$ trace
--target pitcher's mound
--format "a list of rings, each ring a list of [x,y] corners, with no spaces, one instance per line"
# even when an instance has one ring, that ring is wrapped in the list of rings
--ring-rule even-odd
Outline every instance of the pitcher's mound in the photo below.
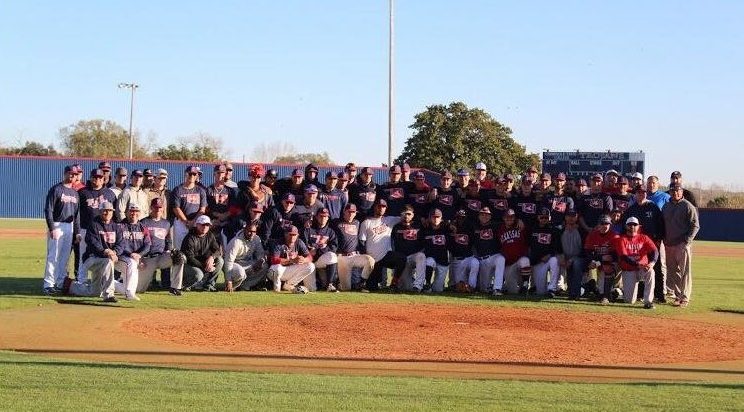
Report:
[[[207,351],[234,351],[238,353],[329,358],[526,362],[572,364],[633,365],[744,359],[744,329],[727,326],[649,316],[582,312],[550,309],[503,308],[478,306],[389,304],[354,304],[349,305],[265,307],[160,311],[125,322],[124,328],[152,339],[197,347]]]

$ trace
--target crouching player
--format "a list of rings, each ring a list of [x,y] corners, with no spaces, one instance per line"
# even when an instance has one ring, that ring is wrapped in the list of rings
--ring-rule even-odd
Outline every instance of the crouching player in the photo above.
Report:
[[[315,267],[311,260],[310,254],[308,249],[304,242],[298,238],[299,232],[296,226],[291,225],[285,229],[284,237],[284,241],[273,241],[270,247],[272,251],[270,272],[268,276],[273,281],[273,290],[278,293],[283,289],[287,291],[292,291],[299,294],[305,294],[309,292],[308,288],[300,284],[314,272]]]
[[[434,274],[431,291],[435,293],[440,293],[444,291],[445,282],[449,265],[447,241],[447,235],[450,229],[442,221],[442,212],[438,209],[433,209],[430,213],[428,222],[424,226],[422,230],[421,237],[423,239],[426,269],[426,277],[429,278]]]
[[[560,271],[559,266],[558,257],[562,252],[560,233],[557,228],[553,227],[550,223],[551,215],[550,209],[546,208],[542,208],[538,215],[538,224],[531,233],[530,242],[530,259],[533,269],[533,279],[536,292],[539,295],[545,295],[550,298],[553,298],[557,289]],[[549,269],[550,273],[550,287],[548,287],[547,274]]]
[[[501,253],[506,261],[501,273],[497,273],[497,278],[504,279],[504,285],[508,293],[517,293],[526,295],[529,290],[529,280],[532,273],[532,269],[528,256],[528,234],[526,229],[517,223],[516,214],[513,209],[508,209],[503,216],[503,223],[497,231],[497,237],[501,247]]]
[[[611,230],[611,218],[606,215],[602,215],[599,219],[597,226],[590,232],[585,241],[585,247],[589,261],[586,268],[590,270],[596,269],[597,277],[598,298],[602,304],[608,304],[611,290],[617,282],[617,278],[616,255],[614,245],[618,235]]]
[[[114,265],[118,260],[118,256],[122,250],[122,237],[120,227],[113,221],[114,209],[112,202],[105,201],[100,204],[101,215],[95,218],[86,233],[86,249],[79,272],[85,275],[78,281],[66,284],[69,294],[77,296],[97,296],[102,297],[104,302],[118,302],[114,296]],[[87,277],[90,271],[91,276]],[[86,277],[90,280],[85,281]]]
[[[305,280],[304,284],[310,291],[314,291],[318,288],[324,289],[330,292],[338,292],[337,287],[337,282],[338,278],[337,273],[338,257],[336,253],[338,246],[338,242],[335,231],[328,224],[330,213],[327,208],[321,208],[316,213],[311,225],[303,230],[302,239],[308,247],[316,270],[315,273],[310,276]],[[320,269],[323,273],[317,273]]]
[[[639,280],[645,282],[644,297],[644,309],[654,309],[653,299],[655,278],[653,268],[659,257],[659,252],[653,241],[647,236],[639,232],[639,222],[637,218],[631,217],[626,220],[626,229],[624,234],[617,239],[614,246],[619,259],[623,283],[623,295],[626,303],[635,304]]]
[[[466,292],[471,292],[475,290],[477,286],[480,265],[478,259],[474,256],[473,247],[472,227],[466,217],[467,213],[464,209],[458,211],[454,222],[452,226],[447,244],[452,257],[450,264],[450,284],[454,284],[457,291]]]
[[[139,220],[140,212],[140,208],[138,204],[133,202],[128,204],[126,215],[126,219],[121,223],[122,235],[122,249],[118,260],[115,264],[115,269],[119,271],[122,275],[122,282],[115,282],[115,288],[116,292],[125,295],[126,300],[133,301],[139,301],[140,299],[136,294],[138,285],[139,269],[143,265],[142,258],[149,253],[150,246],[151,242],[149,232]]]
[[[224,266],[225,270],[226,284],[225,288],[228,293],[238,289],[247,290],[263,282],[266,278],[268,267],[266,263],[265,252],[260,238],[257,234],[258,222],[251,222],[246,225],[241,232],[236,235],[228,244],[225,253],[225,262]]]

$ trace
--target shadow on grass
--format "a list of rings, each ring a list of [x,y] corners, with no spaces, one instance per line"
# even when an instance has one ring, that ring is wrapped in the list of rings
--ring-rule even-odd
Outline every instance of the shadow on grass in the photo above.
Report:
[[[714,312],[722,313],[735,314],[744,315],[744,309],[738,309],[720,308],[716,308],[715,307]]]
[[[42,296],[42,289],[43,281],[41,277],[0,277],[0,296],[7,295],[38,296]]]

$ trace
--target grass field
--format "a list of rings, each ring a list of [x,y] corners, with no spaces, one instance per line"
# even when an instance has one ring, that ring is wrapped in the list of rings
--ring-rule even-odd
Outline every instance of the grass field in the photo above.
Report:
[[[585,410],[744,410],[743,384],[694,384],[680,383],[596,384],[446,379],[362,377],[207,371],[198,371],[126,365],[76,362],[0,351],[0,404],[3,410],[101,409],[122,410],[163,409],[224,410],[281,409],[326,410],[458,410],[493,409],[518,410],[528,409]],[[331,294],[319,293],[303,296],[262,292],[228,294],[222,293],[191,293],[179,299],[158,292],[143,294],[143,300],[135,305],[123,302],[119,305],[146,308],[181,308],[378,302],[418,302],[523,307],[551,307],[589,311],[639,312],[624,305],[604,307],[589,303],[573,303],[561,299],[548,301],[513,299],[496,301],[482,297],[393,295],[389,294]],[[5,238],[0,236],[0,310],[58,304],[55,300],[39,294],[44,265],[45,240],[34,236]],[[718,310],[744,314],[744,245],[699,242],[708,246],[742,248],[742,257],[694,257],[694,301],[686,313],[702,314]],[[0,229],[43,229],[43,222],[0,219]],[[679,313],[679,309],[661,305],[652,313],[643,310],[644,316],[666,316]],[[93,299],[78,298],[83,303]]]

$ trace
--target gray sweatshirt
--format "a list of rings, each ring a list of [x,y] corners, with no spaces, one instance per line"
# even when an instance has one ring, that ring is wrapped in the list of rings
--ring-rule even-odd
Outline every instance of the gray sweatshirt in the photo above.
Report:
[[[678,202],[670,201],[664,205],[662,213],[664,220],[665,228],[664,245],[674,246],[682,244],[690,244],[699,230],[698,211],[689,201],[682,199]]]

